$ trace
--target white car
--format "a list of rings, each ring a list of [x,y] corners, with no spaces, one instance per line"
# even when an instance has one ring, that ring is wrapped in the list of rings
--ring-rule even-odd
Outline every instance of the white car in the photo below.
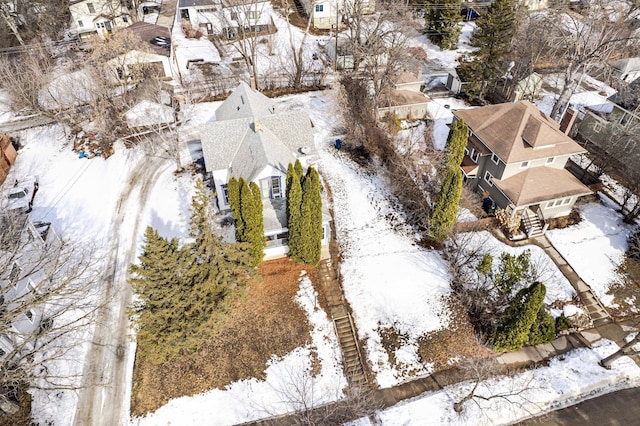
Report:
[[[6,210],[18,210],[27,213],[31,212],[35,195],[37,193],[39,186],[39,181],[37,176],[29,176],[19,181],[17,179],[14,186],[7,191],[5,207]]]

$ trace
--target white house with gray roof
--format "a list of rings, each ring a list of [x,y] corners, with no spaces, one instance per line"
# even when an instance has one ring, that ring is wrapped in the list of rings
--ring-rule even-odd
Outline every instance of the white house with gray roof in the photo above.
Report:
[[[264,209],[264,224],[267,246],[265,250],[266,259],[284,255],[287,251],[286,242],[288,235],[285,211],[285,186],[287,165],[299,160],[305,169],[319,160],[314,145],[313,125],[305,110],[284,111],[272,100],[241,82],[228,98],[219,106],[211,120],[201,127],[201,139],[206,171],[211,173],[213,184],[215,188],[218,207],[221,211],[230,210],[227,198],[227,185],[230,177],[243,178],[249,182],[255,182],[262,190]],[[328,240],[329,230],[328,226],[329,218],[328,212],[323,212],[325,231],[324,245]]]

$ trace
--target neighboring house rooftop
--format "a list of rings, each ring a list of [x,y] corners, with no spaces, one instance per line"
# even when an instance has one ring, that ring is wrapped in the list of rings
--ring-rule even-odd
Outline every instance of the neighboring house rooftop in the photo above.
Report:
[[[268,164],[285,172],[289,163],[293,163],[300,156],[316,155],[311,121],[306,111],[301,110],[280,112],[271,99],[251,89],[246,83],[242,82],[215,112],[215,120],[204,124],[201,133],[203,152],[206,166],[208,171],[230,169],[231,175],[253,180]]]
[[[166,125],[175,121],[174,109],[169,106],[147,100],[143,100],[137,104],[124,114],[128,125],[133,128],[140,127],[144,127],[161,126]]]
[[[592,191],[584,185],[576,178],[564,169],[559,169],[548,167],[534,167],[503,180],[493,179],[494,184],[517,206],[529,205],[539,203],[547,200],[573,196],[580,196],[590,194]]]
[[[130,31],[143,41],[149,44],[146,46],[151,49],[154,53],[166,56],[170,56],[170,50],[154,44],[150,42],[155,38],[159,37],[170,40],[170,32],[168,28],[162,26],[140,21],[126,27],[126,30]]]
[[[640,78],[639,78],[626,85],[623,87],[615,94],[608,98],[612,102],[621,107],[629,111],[638,113],[637,112],[640,108]]]
[[[626,58],[610,62],[609,65],[616,69],[623,75],[632,72],[640,71],[640,57],[634,57],[632,58]]]
[[[178,7],[179,9],[191,7],[206,6],[211,6],[216,5],[221,3],[221,1],[219,0],[179,0]]]
[[[506,103],[470,109],[453,111],[453,114],[464,121],[483,143],[505,163],[533,160],[561,155],[567,155],[586,152],[581,146],[559,130],[559,124],[543,113],[532,103],[528,101],[520,101],[516,103]]]

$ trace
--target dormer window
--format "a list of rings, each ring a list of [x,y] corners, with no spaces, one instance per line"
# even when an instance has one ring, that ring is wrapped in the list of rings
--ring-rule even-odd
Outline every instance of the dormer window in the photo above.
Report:
[[[494,153],[491,158],[493,162],[497,165],[499,164],[500,160],[498,156]]]
[[[528,168],[529,166],[529,161],[525,161],[521,163],[520,168]]]
[[[475,163],[477,163],[478,162],[479,152],[474,149],[472,149],[471,156],[472,161]]]

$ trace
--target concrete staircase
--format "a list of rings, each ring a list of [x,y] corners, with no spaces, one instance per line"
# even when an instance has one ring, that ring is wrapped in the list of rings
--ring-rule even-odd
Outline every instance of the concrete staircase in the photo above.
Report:
[[[351,386],[364,385],[367,381],[363,366],[357,339],[354,332],[353,322],[351,317],[344,305],[339,305],[331,308],[335,330],[339,340],[343,357],[343,365],[346,376]]]
[[[346,377],[350,385],[364,385],[367,381],[364,366],[352,318],[351,317],[342,291],[337,273],[330,258],[322,260],[318,266],[321,284],[328,302],[330,313],[340,345],[343,357],[343,365]]]

